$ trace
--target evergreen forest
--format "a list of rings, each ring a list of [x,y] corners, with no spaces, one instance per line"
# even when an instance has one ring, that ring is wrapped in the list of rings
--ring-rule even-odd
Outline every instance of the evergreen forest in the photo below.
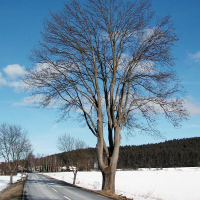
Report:
[[[154,144],[150,144],[135,146],[124,146],[120,147],[120,150],[118,164],[118,169],[126,169],[149,168],[157,168],[180,167],[191,167],[200,166],[200,137],[194,137],[196,138],[176,139],[172,140]],[[78,153],[79,157],[75,158],[75,160],[81,160],[82,165],[82,170],[86,170],[93,167],[97,163],[96,150],[95,148],[90,148],[82,150],[82,158],[80,158],[81,153]],[[65,155],[71,153],[69,152],[60,154],[61,157],[70,157]]]
[[[162,143],[142,145],[138,146],[125,146],[120,148],[120,154],[118,164],[118,168],[124,169],[145,168],[157,168],[180,167],[191,167],[200,166],[200,136],[195,138],[183,139],[167,141]]]

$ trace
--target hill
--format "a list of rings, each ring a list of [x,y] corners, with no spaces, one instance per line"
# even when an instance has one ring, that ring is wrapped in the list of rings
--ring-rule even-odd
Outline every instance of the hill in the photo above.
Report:
[[[200,166],[200,137],[196,137],[194,138],[189,138],[174,140],[166,141],[162,143],[141,145],[137,146],[134,145],[130,146],[124,146],[120,147],[120,150],[118,164],[118,169],[126,169],[149,168],[158,168],[181,167],[195,167]],[[66,167],[62,168],[64,166],[75,166],[79,168],[79,171],[82,170],[86,171],[96,169],[98,169],[98,164],[97,157],[96,148],[89,148],[85,149],[81,149],[74,151],[64,153],[56,154],[48,156],[35,158],[32,154],[27,161],[26,169],[47,172],[51,172],[62,171],[66,170]],[[106,161],[106,155],[105,158]]]
[[[127,146],[121,147],[118,165],[118,168],[144,168],[142,167],[149,168],[154,168],[177,167],[191,167],[200,166],[200,136],[195,138],[189,138],[176,140],[166,141],[162,143],[142,145],[138,146]]]
[[[194,138],[176,139],[160,143],[135,146],[136,145],[128,146],[124,146],[120,147],[120,150],[118,164],[118,168],[123,169],[147,168],[157,168],[180,167],[191,167],[200,166],[200,137],[196,137]],[[83,157],[82,164],[87,163],[87,167],[83,167],[86,171],[88,167],[91,168],[97,163],[96,149],[94,148],[83,149],[84,153],[83,155],[87,155],[85,162]],[[61,154],[61,158],[65,154]]]

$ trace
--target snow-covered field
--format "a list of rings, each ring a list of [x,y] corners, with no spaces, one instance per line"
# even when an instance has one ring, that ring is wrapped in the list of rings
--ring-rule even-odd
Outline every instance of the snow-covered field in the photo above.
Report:
[[[124,195],[135,200],[200,200],[200,167],[196,167],[192,168],[174,168],[152,169],[139,169],[135,171],[117,171],[116,176],[116,193]],[[78,172],[77,174],[76,185],[86,188],[96,190],[101,190],[102,178],[100,172]],[[71,183],[73,182],[73,172],[60,172],[56,173],[44,173],[47,175],[57,179],[65,181]]]
[[[0,191],[1,191],[8,186],[8,185],[10,181],[10,176],[0,176]],[[13,176],[13,184],[15,181],[16,183],[18,179],[19,180],[21,178],[21,174],[17,174],[17,176]]]

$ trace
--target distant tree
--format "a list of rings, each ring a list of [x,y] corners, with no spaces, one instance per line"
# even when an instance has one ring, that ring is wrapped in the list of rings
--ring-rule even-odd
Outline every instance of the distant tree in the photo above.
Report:
[[[36,159],[34,154],[33,153],[32,151],[28,156],[27,161],[28,159],[27,166],[28,171],[32,171],[31,172],[35,169],[36,163]]]
[[[30,153],[31,155],[33,151],[32,146],[29,140],[25,141],[25,137],[23,141],[22,139],[23,144],[24,142],[27,144],[25,144],[23,152],[21,152],[18,163],[20,165],[21,171],[21,179],[23,176],[24,169],[28,162],[29,157]]]
[[[51,13],[51,18],[46,20],[42,34],[42,40],[37,48],[33,50],[32,61],[36,63],[36,68],[29,69],[23,79],[29,89],[33,91],[33,97],[41,100],[39,104],[43,107],[53,106],[55,104],[59,105],[63,119],[67,119],[71,113],[77,112],[97,139],[97,151],[99,167],[102,173],[103,179],[102,189],[115,193],[115,176],[121,139],[121,132],[124,127],[129,131],[145,132],[152,135],[159,136],[160,134],[156,127],[156,120],[158,116],[164,115],[167,120],[177,127],[183,119],[187,118],[187,113],[183,107],[184,101],[181,96],[182,92],[179,81],[173,68],[174,62],[174,58],[172,52],[172,48],[178,39],[173,24],[170,20],[169,16],[162,18],[156,18],[154,14],[151,10],[151,1],[147,0],[133,1],[129,2],[120,0],[89,0],[82,2],[74,1],[70,4],[66,4],[64,8],[61,12]],[[106,162],[104,158],[104,151],[106,154]],[[107,137],[109,144],[105,143]]]
[[[84,159],[85,154],[84,153],[81,149],[85,149],[87,146],[85,142],[79,139],[75,139],[75,138],[65,133],[65,134],[59,136],[57,142],[57,146],[60,151],[67,153],[66,156],[66,164],[68,164],[70,168],[70,170],[72,170],[74,174],[74,178],[73,183],[75,186],[76,176],[78,171],[80,166],[81,166],[81,163]]]
[[[13,183],[13,172],[17,169],[20,159],[23,159],[25,154],[25,151],[26,153],[28,148],[29,150],[30,143],[27,137],[27,131],[23,131],[21,127],[22,126],[15,125],[11,125],[7,123],[4,123],[0,125],[0,155],[5,161],[10,171],[10,183]]]
[[[47,156],[45,159],[45,171],[50,172],[52,170],[51,165],[51,156]]]
[[[1,162],[0,165],[0,175],[6,175],[7,168],[8,168],[6,164],[3,162]]]

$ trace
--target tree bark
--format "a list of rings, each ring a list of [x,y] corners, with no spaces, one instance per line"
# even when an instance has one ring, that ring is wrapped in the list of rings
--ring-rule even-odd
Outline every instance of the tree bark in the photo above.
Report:
[[[10,176],[10,184],[14,183],[13,182],[13,171],[11,171]]]
[[[109,166],[107,166],[102,172],[103,181],[102,186],[102,190],[109,191],[107,192],[114,193],[115,191],[115,178],[116,168],[115,170],[111,170],[113,169]]]
[[[108,159],[109,166],[104,167],[101,171],[102,171],[102,176],[103,180],[102,185],[102,190],[103,190],[107,191],[111,193],[115,193],[115,180],[117,165],[119,153],[119,149],[121,140],[121,134],[120,136],[121,129],[122,128],[118,127],[116,128],[115,129],[115,144],[114,149],[112,155],[113,156],[109,156]]]
[[[21,179],[23,179],[23,176],[24,166],[21,170]]]
[[[73,171],[74,175],[73,185],[75,185],[77,172],[79,170],[76,169]]]

